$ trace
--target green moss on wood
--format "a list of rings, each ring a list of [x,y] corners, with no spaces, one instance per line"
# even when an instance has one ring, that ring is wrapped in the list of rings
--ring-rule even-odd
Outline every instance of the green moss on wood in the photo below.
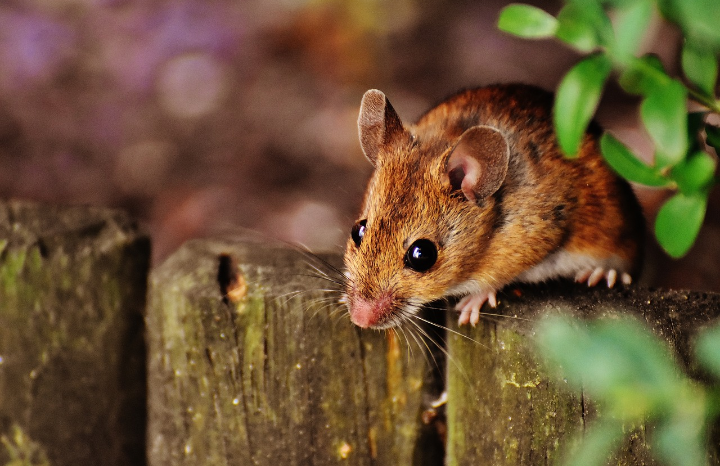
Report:
[[[403,355],[390,354],[384,333],[359,332],[347,319],[332,320],[330,314],[338,310],[337,296],[320,290],[327,287],[321,280],[310,278],[302,255],[294,250],[225,239],[189,242],[153,273],[148,321],[151,348],[150,421],[151,461],[154,465],[215,464],[316,464],[410,464],[418,436],[425,360],[419,357],[409,362]],[[234,302],[223,298],[217,278],[220,255],[231,255],[235,263],[234,273],[241,274],[248,287],[244,297]]]
[[[4,237],[0,255],[0,355],[4,359],[0,371],[0,419],[14,423],[42,446],[51,464],[142,464],[144,460],[144,348],[142,344],[142,319],[149,259],[149,242],[134,229],[125,216],[114,211],[79,207],[64,208],[14,202],[0,205],[0,232]],[[87,230],[87,224],[95,225],[92,231]],[[5,459],[0,452],[0,464]]]
[[[459,334],[450,334],[448,342],[453,361],[448,366],[448,465],[479,464],[507,465],[526,464],[553,464],[575,436],[581,434],[585,425],[592,422],[597,414],[590,400],[576,397],[537,360],[532,335],[533,322],[544,313],[564,312],[589,318],[607,316],[619,313],[634,315],[643,320],[674,347],[682,361],[689,361],[691,337],[701,325],[717,317],[720,296],[708,293],[673,292],[638,288],[594,289],[566,284],[555,284],[546,286],[524,287],[516,294],[511,290],[502,296],[497,318],[488,317],[475,328],[451,326]],[[644,437],[653,430],[651,425],[626,425],[628,435],[625,443],[613,460],[612,464],[655,465]]]

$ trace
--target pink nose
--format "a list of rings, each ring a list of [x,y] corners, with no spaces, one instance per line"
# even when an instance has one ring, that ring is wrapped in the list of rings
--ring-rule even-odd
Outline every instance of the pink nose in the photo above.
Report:
[[[392,299],[389,295],[385,295],[380,298],[375,300],[368,300],[358,297],[351,298],[349,304],[351,320],[356,325],[362,328],[372,327],[382,323],[391,312],[392,308],[391,305]]]

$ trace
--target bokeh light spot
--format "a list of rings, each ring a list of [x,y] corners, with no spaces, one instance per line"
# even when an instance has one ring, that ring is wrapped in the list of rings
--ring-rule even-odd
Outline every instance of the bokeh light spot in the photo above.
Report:
[[[207,115],[217,109],[227,92],[227,72],[219,61],[208,54],[196,53],[191,53],[175,57],[164,64],[160,71],[157,83],[157,88],[161,104],[166,111],[174,116],[182,118],[195,118]]]

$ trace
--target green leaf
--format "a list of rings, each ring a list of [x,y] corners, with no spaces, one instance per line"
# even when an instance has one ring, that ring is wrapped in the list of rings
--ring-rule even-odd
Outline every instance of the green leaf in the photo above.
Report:
[[[618,419],[632,420],[644,416],[649,412],[667,404],[680,384],[679,372],[667,348],[641,324],[629,318],[599,320],[583,328],[582,323],[563,317],[552,316],[542,319],[536,329],[540,352],[547,360],[563,368],[562,376],[572,385],[590,394],[594,399],[603,403],[606,410],[616,415]]]
[[[583,52],[590,52],[601,46],[612,44],[613,38],[612,25],[609,18],[598,2],[594,1],[571,1],[559,12],[557,18],[558,24],[555,36],[560,40]]]
[[[682,84],[674,80],[670,80],[668,84],[655,89],[645,97],[640,108],[641,118],[656,147],[656,159],[655,164],[660,168],[676,164],[685,156],[688,145],[687,131],[688,121],[686,105],[687,95],[687,90]]]
[[[711,371],[716,377],[720,379],[720,324],[705,330],[698,335],[695,346],[695,351],[698,361],[707,369]]]
[[[677,388],[679,380],[679,370],[671,356],[670,352],[666,345],[648,330],[646,326],[634,319],[625,317],[618,319],[601,319],[595,322],[591,328],[591,334],[596,341],[598,347],[611,349],[619,356],[611,357],[604,355],[597,355],[593,356],[595,360],[608,359],[608,364],[625,364],[629,371],[620,378],[617,374],[614,378],[613,396],[619,393],[630,397],[629,400],[634,401],[639,397],[651,402],[653,393],[670,392]],[[634,410],[633,404],[628,404],[619,413]],[[586,386],[591,383],[586,379]]]
[[[629,93],[639,95],[646,95],[667,84],[671,78],[667,75],[659,58],[655,55],[651,54],[647,54],[642,57],[631,60],[626,68],[621,74],[619,78],[619,83],[624,90]]]
[[[711,146],[717,150],[715,151],[720,151],[720,128],[715,126],[708,125],[705,127],[706,135],[706,142]]]
[[[659,0],[658,5],[662,13],[666,18],[680,26],[683,32],[686,37],[691,37],[696,41],[701,41],[716,51],[720,51],[720,27],[718,27],[718,18],[720,18],[720,3],[716,0]]]
[[[687,194],[680,192],[671,197],[659,210],[655,223],[655,233],[659,243],[670,256],[677,258],[684,256],[695,241],[703,222],[707,206],[707,192],[702,192]]]
[[[714,90],[718,75],[718,63],[717,58],[711,49],[688,40],[686,40],[682,50],[682,57],[681,61],[684,74],[703,94],[709,97],[714,96]]]
[[[562,316],[546,316],[540,320],[536,326],[537,344],[541,354],[545,360],[556,367],[560,367],[562,371],[558,376],[566,379],[571,386],[577,390],[582,390],[582,376],[588,357],[587,350],[589,338],[586,327],[578,321]]]
[[[519,4],[512,4],[507,6],[501,11],[498,22],[498,28],[502,31],[526,38],[542,38],[554,36],[557,28],[558,22],[554,17],[543,10],[529,5]]]
[[[635,54],[642,41],[644,35],[653,12],[653,3],[649,0],[642,0],[623,4],[623,6],[616,11],[615,24],[615,44],[613,48],[613,55],[617,56],[620,60],[625,60]]]
[[[645,1],[647,0],[600,0],[600,3],[607,8],[611,8],[615,9],[627,7],[639,2]]]
[[[597,54],[586,58],[575,65],[565,76],[560,83],[557,92],[554,105],[554,121],[558,139],[560,146],[566,155],[572,156],[576,154],[587,127],[598,105],[604,84],[611,69],[611,64],[607,56],[603,54]]]
[[[691,194],[707,188],[709,184],[713,181],[716,165],[715,159],[708,154],[702,151],[697,151],[692,154],[686,159],[682,161],[673,168],[671,174],[671,178],[675,180],[681,192],[687,194]]]
[[[620,442],[624,434],[622,423],[609,419],[600,419],[589,427],[585,433],[576,437],[572,450],[562,463],[563,465],[572,466],[580,465],[587,466],[604,466],[607,462],[610,455]]]
[[[700,396],[696,398],[696,407],[666,418],[656,426],[654,434],[650,440],[659,459],[663,459],[665,464],[681,466],[703,466],[708,464],[706,439],[707,435],[707,420],[702,402],[704,397]]]
[[[606,161],[617,173],[627,180],[645,185],[659,187],[669,185],[669,180],[661,175],[658,170],[645,164],[633,154],[630,151],[625,145],[611,135],[607,133],[602,136],[600,143],[601,150]]]

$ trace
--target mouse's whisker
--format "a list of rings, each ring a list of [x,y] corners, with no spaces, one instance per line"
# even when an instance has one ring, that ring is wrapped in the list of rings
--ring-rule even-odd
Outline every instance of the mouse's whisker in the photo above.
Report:
[[[514,315],[508,315],[496,313],[490,313],[482,311],[481,310],[480,316],[483,317],[483,316],[487,317],[500,318],[511,319],[524,320],[522,321],[532,322],[532,319],[521,317]]]
[[[335,274],[340,277],[346,277],[342,270],[337,267],[328,261],[322,258],[306,249],[298,248],[299,251],[305,256],[307,265],[308,265],[316,270],[325,272],[329,271]]]
[[[333,320],[335,326],[336,325],[340,322],[346,319],[349,319],[350,317],[348,312],[341,312],[343,311],[341,307],[339,307],[330,312],[330,316]]]
[[[441,338],[442,345],[432,338],[420,324],[421,322],[449,333],[459,336],[476,344],[486,349],[490,349],[488,346],[468,336],[453,330],[443,325],[436,323],[424,318],[416,314],[407,317],[409,317],[408,321],[412,322],[414,326],[432,342],[441,351],[445,358],[458,372],[458,373],[467,384],[471,386],[471,380],[467,372],[460,363],[447,349],[446,339]]]
[[[345,287],[346,281],[341,280],[319,272],[314,273],[310,273],[298,274],[298,276],[310,277],[313,278],[326,281],[334,284],[341,288]]]
[[[314,270],[324,275],[329,276],[333,275],[342,280],[345,276],[340,270],[330,265],[325,262],[318,264],[313,263],[306,260],[306,265],[307,265]]]
[[[289,292],[285,293],[272,297],[272,299],[278,306],[285,307],[292,299],[310,291],[311,290],[294,290]]]
[[[338,303],[331,303],[332,305],[332,309],[330,313],[330,315],[349,315],[345,306],[336,305],[334,305]]]
[[[336,312],[336,302],[332,301],[318,301],[317,305],[318,304],[323,304],[320,306],[316,306],[316,308],[310,317],[313,318],[322,313],[325,315],[325,310],[331,309],[330,315],[332,315],[335,310]]]
[[[335,295],[338,291],[330,289],[302,289],[300,290],[295,290],[275,296],[273,299],[276,303],[282,306],[287,306],[290,301],[298,297],[320,293]],[[330,302],[334,301],[337,302],[337,298],[333,296],[312,296],[309,300],[310,305],[317,302]]]
[[[476,340],[464,334],[454,330],[448,327],[431,321],[427,319],[425,319],[418,315],[414,315],[413,318],[421,321],[455,335],[468,340],[483,347],[487,348],[487,346]]]
[[[489,312],[481,309],[480,316],[483,317],[492,317],[506,319],[514,319],[527,321],[532,323],[532,319],[522,317],[515,315],[511,315]],[[447,310],[454,311],[454,309],[448,309],[447,307],[436,305],[425,305],[425,308],[435,311],[445,311]],[[485,307],[488,308],[487,304]]]
[[[413,327],[413,335],[415,340],[425,357],[427,363],[430,364],[432,358],[432,363],[436,368],[441,369],[442,367],[436,358],[435,353],[430,347],[428,341],[434,345],[444,353],[445,352],[443,344],[439,343],[433,338],[422,328],[420,324],[411,318],[409,321]],[[445,357],[448,357],[447,353]]]
[[[447,349],[444,344],[440,344],[433,338],[428,333],[420,324],[417,320],[424,322],[428,322],[424,319],[421,319],[416,315],[408,317],[412,317],[408,320],[413,324],[419,333],[426,339],[433,343],[442,353],[445,357],[445,360],[450,362],[467,383],[470,383],[470,379],[467,373],[460,364],[450,353]],[[436,367],[441,370],[441,367],[435,358],[433,353],[427,345],[426,342],[426,347],[432,358]],[[444,340],[440,340],[444,343]]]
[[[435,341],[416,320],[422,321],[425,319],[416,319],[420,317],[418,313],[422,307],[421,304],[411,301],[408,304],[408,306],[401,309],[399,319],[398,319],[401,323],[410,322],[414,331],[423,331],[424,337],[429,338],[433,343],[437,344]],[[443,344],[444,347],[444,341],[441,340]]]
[[[393,328],[389,330],[396,335],[399,340],[399,334],[403,334],[402,335],[406,343],[406,347],[408,348],[408,360],[414,356],[413,349],[408,337],[407,333],[405,328],[401,326]],[[411,337],[415,338],[414,337],[411,333]]]

